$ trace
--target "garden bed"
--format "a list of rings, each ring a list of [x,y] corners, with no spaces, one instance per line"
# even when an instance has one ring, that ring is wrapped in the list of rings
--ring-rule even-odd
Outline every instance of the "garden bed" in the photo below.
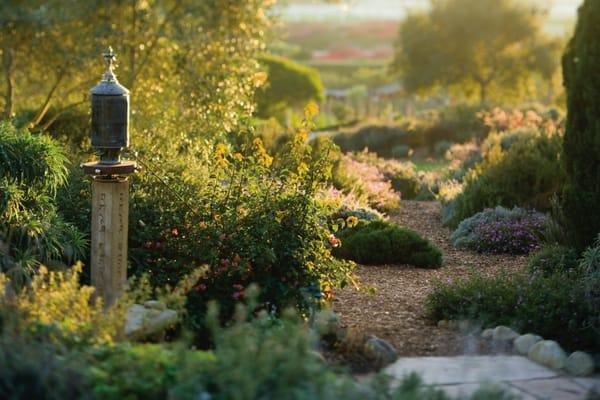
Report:
[[[356,271],[364,288],[372,287],[377,291],[372,295],[349,288],[339,291],[333,307],[341,316],[342,325],[348,329],[377,336],[387,340],[395,346],[400,356],[448,356],[469,353],[487,354],[493,351],[486,342],[463,335],[451,329],[437,327],[423,317],[424,312],[423,307],[425,299],[436,279],[449,280],[465,276],[474,269],[484,273],[494,274],[504,268],[517,271],[523,269],[526,263],[526,257],[520,256],[480,254],[473,252],[454,248],[449,239],[451,231],[441,224],[441,208],[438,202],[403,201],[401,210],[390,219],[415,231],[431,241],[442,250],[444,257],[444,264],[441,269],[433,270],[421,269],[403,265],[359,266]]]

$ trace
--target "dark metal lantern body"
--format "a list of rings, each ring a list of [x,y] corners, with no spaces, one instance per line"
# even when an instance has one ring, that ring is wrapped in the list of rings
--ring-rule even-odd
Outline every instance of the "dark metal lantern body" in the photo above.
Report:
[[[107,70],[104,74],[101,82],[91,89],[92,123],[92,134],[91,141],[92,147],[98,150],[100,154],[100,164],[119,164],[121,150],[129,146],[129,91],[118,82],[112,70],[115,57],[110,48],[108,53],[104,54],[104,58],[107,65]]]

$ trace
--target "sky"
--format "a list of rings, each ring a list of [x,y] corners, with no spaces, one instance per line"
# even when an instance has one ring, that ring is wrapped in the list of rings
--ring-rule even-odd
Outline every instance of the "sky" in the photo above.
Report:
[[[292,0],[280,10],[284,19],[296,21],[306,19],[334,19],[338,20],[365,19],[385,19],[400,20],[411,10],[422,10],[428,8],[429,0],[349,0],[330,3],[324,3],[317,0],[313,1],[309,0],[299,1]],[[578,6],[582,3],[582,0],[522,0],[545,7],[549,12],[548,24],[546,28],[550,33],[563,34],[575,19]]]

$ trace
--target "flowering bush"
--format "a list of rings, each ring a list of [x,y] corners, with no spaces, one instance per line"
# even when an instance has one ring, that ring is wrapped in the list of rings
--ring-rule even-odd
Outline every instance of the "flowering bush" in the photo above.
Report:
[[[355,154],[354,157],[357,161],[363,162],[376,167],[383,173],[385,179],[390,181],[393,189],[401,194],[403,199],[415,199],[421,190],[421,182],[415,166],[411,161],[403,162],[392,159],[385,159],[377,156],[377,154],[365,150]]]
[[[527,254],[539,247],[547,219],[545,215],[535,211],[530,211],[519,208],[510,210],[499,206],[494,209],[487,209],[473,216],[462,221],[451,237],[453,244],[457,247],[471,249],[481,252],[496,253]]]
[[[187,295],[187,322],[201,341],[204,330],[206,305],[211,300],[218,300],[224,320],[232,315],[236,304],[247,296],[247,286],[255,282],[260,288],[260,304],[269,311],[277,313],[287,306],[293,306],[303,313],[330,296],[333,288],[345,285],[352,270],[352,263],[334,258],[330,253],[335,244],[330,238],[333,232],[328,225],[328,212],[316,195],[324,189],[331,174],[330,145],[324,144],[313,149],[308,144],[308,131],[316,111],[316,105],[306,109],[307,120],[281,153],[272,156],[264,148],[261,141],[241,133],[236,144],[214,143],[201,143],[175,158],[171,156],[162,158],[160,176],[146,162],[147,170],[133,179],[130,218],[130,259],[133,274],[147,273],[152,284],[157,287],[174,284],[195,268],[206,264],[208,271]]]
[[[338,210],[343,209],[353,210],[358,209],[370,209],[367,201],[362,197],[357,196],[352,190],[345,192],[332,186],[329,186],[321,190],[316,194],[317,198],[323,207],[332,213]],[[373,209],[374,213],[378,211]]]
[[[483,111],[478,113],[478,116],[491,131],[508,131],[520,128],[529,127],[537,127],[557,125],[559,117],[555,111],[551,111],[545,115],[540,113],[535,110],[506,110],[495,106],[491,111]]]
[[[335,166],[333,177],[334,185],[339,189],[347,193],[353,192],[357,197],[365,200],[370,206],[382,211],[392,211],[398,208],[400,204],[400,194],[393,189],[390,180],[386,178],[383,172],[376,166],[359,160],[351,154],[341,155]]]

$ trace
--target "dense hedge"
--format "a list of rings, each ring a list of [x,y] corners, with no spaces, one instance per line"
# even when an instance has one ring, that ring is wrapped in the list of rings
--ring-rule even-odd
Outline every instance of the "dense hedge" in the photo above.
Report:
[[[563,69],[567,98],[568,115],[564,146],[564,160],[568,177],[564,192],[564,213],[567,218],[570,241],[580,251],[591,243],[600,229],[600,215],[597,211],[600,203],[600,76],[597,71],[600,60],[600,43],[597,39],[600,35],[600,2],[593,0],[586,0],[579,10],[579,17],[574,35],[563,58]]]

